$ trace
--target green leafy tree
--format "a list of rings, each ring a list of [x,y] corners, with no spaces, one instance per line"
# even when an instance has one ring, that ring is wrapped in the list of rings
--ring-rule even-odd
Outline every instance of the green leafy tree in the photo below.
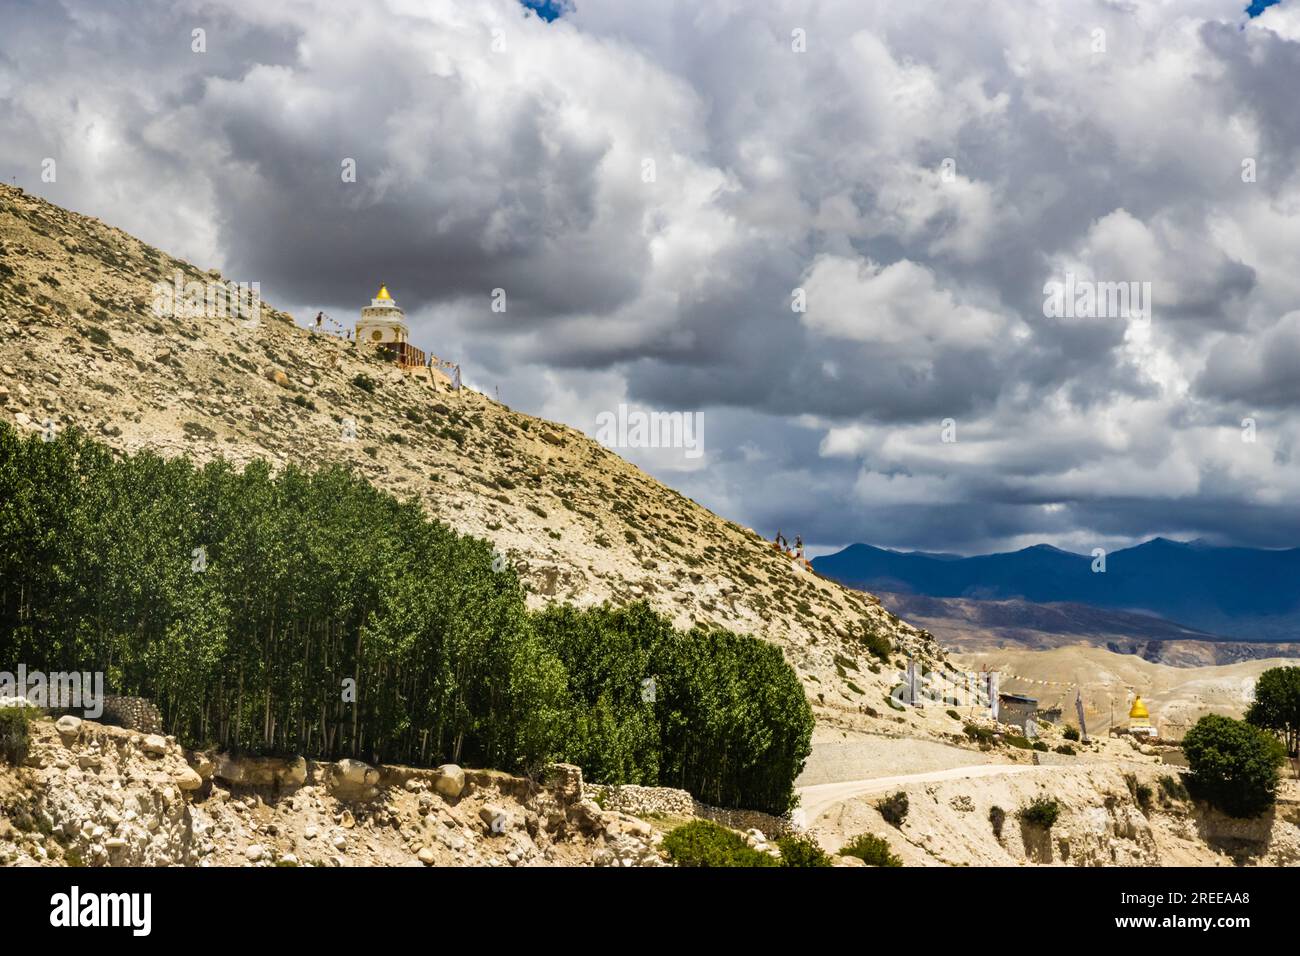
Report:
[[[1254,817],[1269,809],[1275,801],[1280,769],[1285,760],[1285,748],[1274,736],[1248,723],[1217,715],[1203,716],[1188,732],[1182,742],[1191,772],[1188,781],[1195,795],[1202,797],[1233,817]]]
[[[1300,666],[1272,667],[1261,674],[1256,684],[1254,699],[1246,714],[1245,720],[1254,726],[1277,733],[1283,737],[1287,752],[1290,756],[1297,756],[1300,739]]]

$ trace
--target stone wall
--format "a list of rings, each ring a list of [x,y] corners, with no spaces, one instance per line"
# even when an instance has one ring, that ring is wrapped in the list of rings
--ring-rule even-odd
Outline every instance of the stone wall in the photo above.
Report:
[[[606,810],[616,811],[639,817],[654,815],[707,819],[737,830],[759,829],[769,837],[780,836],[794,828],[788,819],[753,810],[716,808],[701,803],[685,790],[662,787],[650,787],[634,785],[606,785],[583,783],[584,796],[594,801]]]
[[[146,734],[163,734],[163,727],[160,712],[155,704],[146,698],[105,694],[103,698],[101,715],[95,719],[98,723],[135,731]],[[82,717],[85,711],[79,708],[52,707],[44,709],[46,713],[55,717],[67,715]]]
[[[155,704],[145,698],[110,695],[104,695],[103,712],[98,722],[150,734],[162,734],[163,728],[160,713]]]
[[[619,811],[634,816],[644,816],[648,814],[661,814],[671,816],[691,817],[696,815],[696,800],[686,791],[672,788],[631,785],[610,786],[583,782],[584,797],[593,800],[604,809]]]

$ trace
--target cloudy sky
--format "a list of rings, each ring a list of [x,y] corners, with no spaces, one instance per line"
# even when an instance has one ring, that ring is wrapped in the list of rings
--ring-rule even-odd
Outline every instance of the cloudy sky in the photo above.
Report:
[[[705,453],[628,450],[623,453],[710,508],[770,535],[778,527],[825,550],[853,542],[969,553],[1047,542],[1085,552],[1162,534],[1274,547],[1300,544],[1300,2],[1287,0],[1248,18],[1244,0],[996,0],[957,2],[726,0],[572,0],[540,17],[513,0],[147,2],[143,0],[5,0],[0,15],[0,175],[58,203],[102,218],[191,261],[261,285],[264,298],[306,319],[320,309],[350,320],[383,280],[408,312],[417,344],[462,364],[468,382],[512,406],[596,433],[597,416],[618,406],[701,414]],[[1044,289],[1071,274],[1078,283],[1150,283],[1150,318],[1135,310],[1050,316]],[[56,182],[41,181],[43,159],[56,159]]]

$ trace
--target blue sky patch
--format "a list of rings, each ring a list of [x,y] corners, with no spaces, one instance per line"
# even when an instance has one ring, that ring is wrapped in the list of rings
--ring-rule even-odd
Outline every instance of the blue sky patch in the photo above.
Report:
[[[1252,0],[1246,11],[1249,17],[1253,18],[1258,16],[1264,12],[1267,8],[1281,2],[1281,0]]]
[[[571,0],[519,0],[526,9],[532,10],[542,19],[548,22],[556,20],[571,8]],[[1255,0],[1256,4],[1262,0]]]

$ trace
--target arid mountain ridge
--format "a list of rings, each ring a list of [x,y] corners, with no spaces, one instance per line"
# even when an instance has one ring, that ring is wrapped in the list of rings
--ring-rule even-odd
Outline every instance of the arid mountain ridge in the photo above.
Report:
[[[259,322],[223,315],[192,318],[155,314],[155,283],[223,281],[217,272],[204,272],[92,217],[72,213],[13,187],[0,186],[0,418],[28,431],[79,427],[113,448],[245,463],[263,457],[274,466],[346,464],[380,488],[422,502],[430,513],[460,531],[488,538],[519,571],[534,606],[554,601],[583,605],[644,599],[683,626],[699,623],[727,627],[778,643],[802,678],[819,720],[865,729],[904,721],[884,707],[893,669],[871,662],[863,641],[871,633],[887,636],[897,650],[937,664],[944,654],[929,635],[889,614],[875,598],[800,569],[755,532],[725,520],[658,482],[611,451],[571,428],[515,411],[469,388],[455,390],[414,380],[367,348],[296,326],[291,316],[262,302]],[[909,713],[905,721],[922,729],[927,716]],[[358,308],[373,290],[357,289]],[[438,343],[415,343],[436,353]]]
[[[1148,661],[1179,667],[1219,665],[1270,658],[1300,657],[1300,643],[1231,641],[1178,625],[1160,617],[1116,611],[1073,602],[1034,602],[1016,599],[992,600],[930,596],[882,591],[876,594],[887,608],[934,633],[942,645],[951,652],[980,652],[1000,649],[1046,650],[1073,645],[1088,645],[1119,654],[1136,655]]]

